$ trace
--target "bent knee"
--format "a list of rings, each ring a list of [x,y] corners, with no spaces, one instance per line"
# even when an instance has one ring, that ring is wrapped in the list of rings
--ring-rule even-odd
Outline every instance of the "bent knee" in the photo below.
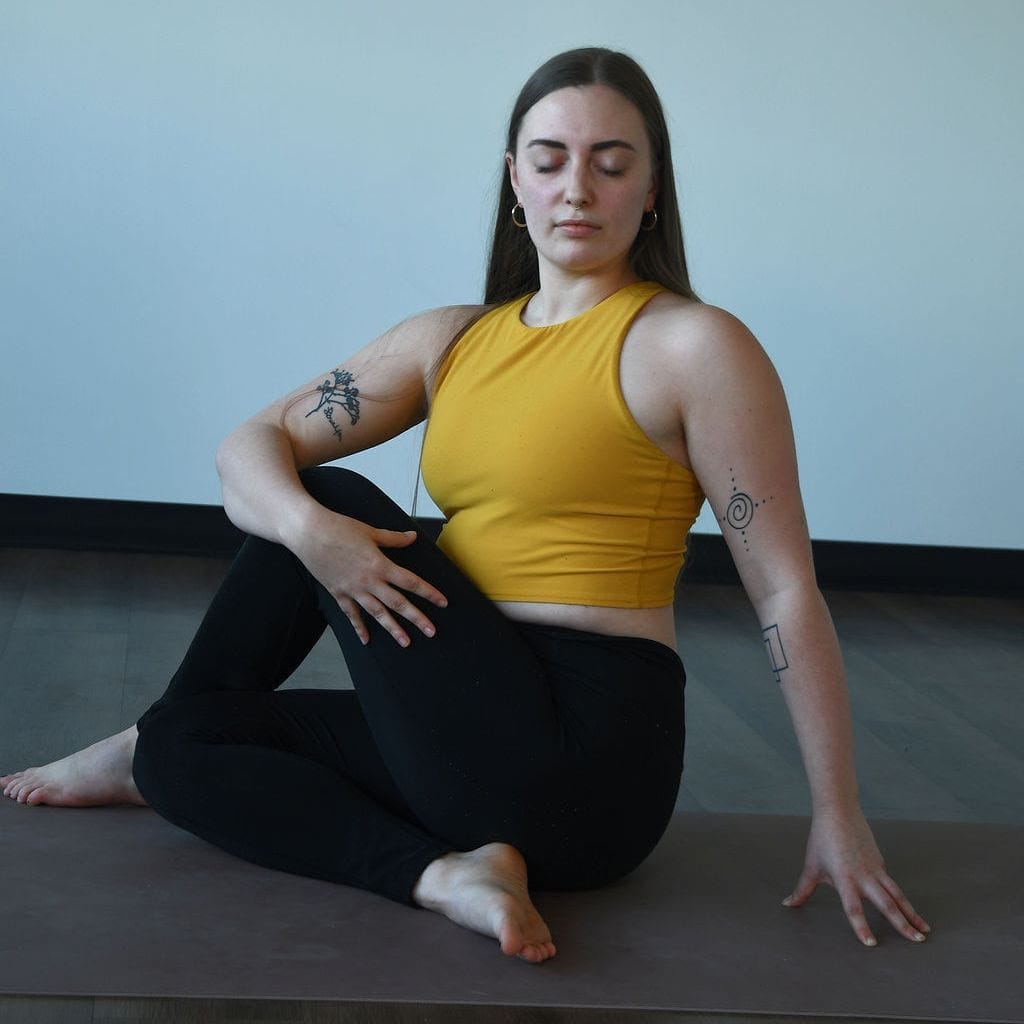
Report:
[[[133,778],[140,792],[150,805],[158,810],[165,801],[168,791],[181,785],[182,777],[187,774],[189,761],[189,746],[210,730],[222,715],[225,696],[232,696],[219,691],[194,695],[177,700],[160,707],[143,717],[140,721],[132,768]]]
[[[352,470],[336,466],[322,466],[300,471],[299,477],[308,493],[318,502],[332,511],[358,519],[378,528],[401,530],[410,528],[408,516],[391,498],[369,479]]]

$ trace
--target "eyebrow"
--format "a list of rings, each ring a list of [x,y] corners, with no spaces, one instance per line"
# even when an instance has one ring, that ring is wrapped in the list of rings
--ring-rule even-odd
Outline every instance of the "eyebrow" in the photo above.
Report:
[[[616,148],[624,148],[636,153],[635,147],[627,141],[619,139],[612,139],[595,143],[589,148],[594,152]],[[565,151],[569,148],[561,141],[540,138],[532,140],[527,144],[526,148],[541,146]]]

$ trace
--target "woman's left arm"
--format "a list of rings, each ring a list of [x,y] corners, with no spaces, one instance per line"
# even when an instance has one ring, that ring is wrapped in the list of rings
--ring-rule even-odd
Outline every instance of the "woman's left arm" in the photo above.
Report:
[[[787,906],[801,906],[823,881],[835,887],[854,932],[865,945],[876,945],[862,908],[865,899],[876,906],[903,936],[920,942],[929,928],[886,871],[874,839],[860,809],[854,765],[851,719],[843,664],[831,618],[816,583],[809,538],[800,495],[791,423],[781,383],[764,351],[743,324],[722,310],[705,306],[686,317],[675,352],[683,354],[679,409],[687,455],[722,529],[742,581],[758,615],[771,672],[782,690],[795,730],[811,792],[813,816],[804,867],[793,893],[784,901]]]

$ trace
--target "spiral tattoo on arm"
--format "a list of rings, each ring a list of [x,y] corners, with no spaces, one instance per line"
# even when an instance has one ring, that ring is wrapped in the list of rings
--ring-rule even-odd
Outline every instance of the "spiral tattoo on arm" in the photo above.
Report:
[[[729,470],[731,476],[732,492],[724,515],[720,517],[720,522],[727,525],[741,534],[745,550],[750,551],[747,530],[754,518],[755,510],[764,504],[773,500],[773,496],[763,497],[758,500],[753,499],[748,493],[739,490],[731,466]]]

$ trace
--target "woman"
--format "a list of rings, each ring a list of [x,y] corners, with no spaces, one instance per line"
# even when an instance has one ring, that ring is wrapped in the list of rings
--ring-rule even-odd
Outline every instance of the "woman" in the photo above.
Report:
[[[866,897],[904,937],[920,942],[928,928],[889,876],[858,805],[843,669],[831,622],[815,582],[785,398],[768,358],[740,321],[695,299],[687,277],[667,132],[657,93],[631,58],[598,48],[553,57],[528,80],[512,113],[484,307],[452,307],[410,318],[327,375],[261,412],[230,435],[217,453],[226,511],[249,536],[166,693],[133,727],[59,762],[3,778],[5,794],[23,803],[146,803],[180,826],[258,863],[354,885],[433,910],[499,939],[503,951],[537,963],[555,954],[551,935],[530,900],[527,884],[560,889],[599,886],[634,869],[659,840],[672,812],[683,764],[682,666],[676,653],[671,595],[689,530],[705,494],[715,510],[762,627],[795,727],[812,793],[814,813],[803,871],[787,905],[800,906],[822,881],[835,885],[857,937],[874,945],[861,905]],[[421,421],[429,413],[423,477],[449,519],[437,547],[375,487],[346,470],[310,468],[377,444]],[[343,649],[357,692],[277,691],[329,623]]]

